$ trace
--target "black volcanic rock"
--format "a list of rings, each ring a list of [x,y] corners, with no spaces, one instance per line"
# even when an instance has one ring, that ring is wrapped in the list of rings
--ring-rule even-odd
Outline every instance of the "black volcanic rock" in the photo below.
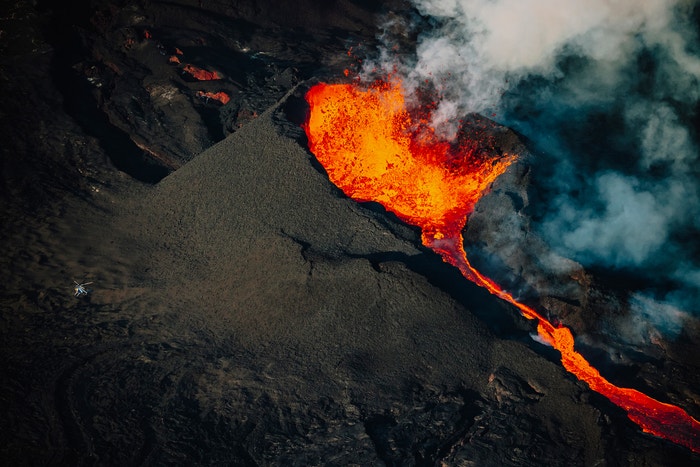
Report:
[[[60,90],[72,98],[94,102],[111,124],[127,135],[146,157],[172,171],[268,108],[296,83],[325,68],[337,76],[355,60],[346,53],[351,47],[366,47],[375,40],[375,14],[393,7],[408,8],[399,0],[375,5],[358,2],[335,2],[332,6],[319,1],[283,2],[241,2],[191,1],[153,2],[80,0],[67,6],[45,5],[52,19],[47,29],[57,48],[55,69],[62,74]],[[184,70],[189,64],[216,74],[218,79],[200,81]],[[205,92],[226,94],[231,100],[223,103],[200,97]]]
[[[344,197],[330,182],[307,149],[298,124],[304,113],[301,91],[265,112],[295,81],[281,68],[267,76],[280,83],[251,88],[241,108],[258,111],[259,118],[236,119],[238,100],[224,106],[189,99],[196,83],[143,73],[143,64],[133,57],[155,45],[153,60],[161,60],[158,44],[146,42],[137,27],[125,30],[141,42],[131,59],[100,39],[92,44],[122,70],[121,78],[110,66],[91,68],[96,57],[72,44],[48,43],[40,32],[46,20],[29,2],[17,2],[28,18],[19,30],[29,42],[12,41],[0,64],[3,149],[0,293],[0,460],[5,465],[166,464],[299,465],[691,465],[699,460],[685,449],[642,433],[615,407],[564,372],[555,353],[530,340],[531,326],[516,311],[467,282],[457,271],[420,246],[418,233],[372,204],[360,205]],[[120,25],[119,6],[136,5],[148,12],[154,38],[170,48],[179,36],[195,40],[184,27],[173,36],[166,34],[169,10],[185,11],[213,31],[239,31],[251,53],[271,50],[292,61],[298,53],[302,65],[322,57],[299,76],[322,74],[346,65],[346,44],[358,38],[344,33],[373,7],[366,2],[320,2],[311,9],[274,5],[270,21],[250,30],[230,28],[217,14],[263,22],[265,11],[248,2],[201,2],[214,10],[203,12],[197,2],[78,2],[61,5],[80,25],[90,24],[99,3]],[[108,157],[144,158],[131,138],[139,133],[149,147],[170,148],[176,160],[186,135],[195,135],[193,146],[206,146],[199,105],[210,106],[240,128],[153,187],[132,178],[148,172],[149,165],[111,166]],[[506,216],[527,203],[510,194],[511,205],[493,202],[494,216]],[[299,30],[284,30],[285,18],[312,26],[298,44]],[[98,83],[114,85],[108,100],[90,101]],[[73,297],[73,281],[91,282],[87,297]],[[127,123],[132,93],[144,112]],[[204,63],[213,63],[207,52],[226,49],[195,46]],[[164,175],[163,165],[142,180],[153,183]],[[503,148],[520,143],[504,132]],[[472,220],[487,215],[486,198]],[[178,133],[178,113],[190,117]],[[691,355],[696,346],[687,341],[680,349]],[[182,93],[168,103],[171,85]],[[522,181],[525,171],[511,174]]]
[[[42,413],[57,428],[54,437],[64,440],[60,449],[46,447],[46,454],[76,463],[91,459],[112,463],[232,462],[242,464],[422,464],[475,462],[482,465],[585,465],[626,456],[653,458],[661,440],[644,439],[624,417],[564,373],[555,357],[535,353],[524,321],[506,335],[492,333],[488,318],[514,313],[419,246],[417,233],[374,208],[368,209],[344,197],[313,164],[311,154],[279,126],[280,110],[274,107],[155,186],[132,192],[116,204],[108,192],[97,199],[109,215],[90,210],[91,221],[66,219],[64,225],[80,226],[84,243],[68,242],[61,257],[68,267],[77,261],[96,285],[85,302],[54,291],[28,300],[25,312],[34,319],[46,312],[79,337],[51,352],[56,344],[34,347],[32,335],[15,335],[7,341],[13,385],[18,388],[29,383],[17,370],[20,356],[40,364],[57,397]],[[639,445],[621,451],[612,434],[621,429]],[[8,455],[16,455],[24,447],[22,440],[14,437]],[[71,238],[72,229],[55,233],[57,242]],[[14,426],[20,426],[21,413],[10,409]],[[616,422],[602,417],[600,407],[615,414]]]

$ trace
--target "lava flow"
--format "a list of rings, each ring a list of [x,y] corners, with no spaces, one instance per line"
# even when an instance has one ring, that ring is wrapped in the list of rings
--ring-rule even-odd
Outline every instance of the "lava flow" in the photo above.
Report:
[[[388,83],[377,83],[365,89],[353,84],[319,84],[311,88],[305,96],[311,111],[305,128],[311,150],[326,170],[331,181],[354,200],[378,202],[406,222],[421,228],[423,243],[441,255],[443,260],[459,268],[465,277],[518,308],[525,317],[536,321],[539,337],[559,351],[564,368],[627,412],[629,418],[647,432],[700,452],[700,423],[679,407],[660,402],[634,389],[617,387],[605,379],[574,347],[574,337],[568,328],[552,323],[534,309],[519,302],[510,294],[470,265],[463,247],[462,230],[476,203],[490,186],[516,159],[515,155],[505,154],[494,156],[477,149],[467,141],[455,146],[439,140],[425,118],[414,119],[406,109],[401,83],[395,79]]]

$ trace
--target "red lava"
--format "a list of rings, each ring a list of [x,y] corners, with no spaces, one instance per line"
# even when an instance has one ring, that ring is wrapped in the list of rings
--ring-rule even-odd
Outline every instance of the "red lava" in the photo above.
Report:
[[[463,247],[462,230],[476,203],[497,177],[504,173],[518,156],[506,154],[495,158],[472,149],[465,143],[456,149],[438,138],[425,119],[414,120],[406,109],[402,85],[398,79],[393,78],[388,82],[379,82],[365,88],[355,84],[318,84],[308,91],[306,98],[310,106],[310,113],[305,128],[311,150],[326,170],[331,181],[355,200],[377,202],[406,222],[422,228],[422,242],[441,255],[445,261],[459,268],[465,277],[519,309],[523,316],[536,321],[540,338],[559,351],[564,368],[627,412],[629,418],[647,432],[700,452],[700,423],[679,407],[660,402],[634,389],[617,387],[604,378],[574,347],[574,336],[568,328],[552,323],[534,309],[519,302],[510,294],[471,266]]]

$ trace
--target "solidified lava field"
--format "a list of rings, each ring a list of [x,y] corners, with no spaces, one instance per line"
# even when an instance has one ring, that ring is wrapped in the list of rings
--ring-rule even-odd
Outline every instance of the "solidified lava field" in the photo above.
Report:
[[[13,1],[1,7],[0,67],[2,162],[0,340],[0,460],[7,465],[694,465],[700,459],[688,449],[643,433],[623,412],[563,370],[557,353],[530,338],[535,329],[510,306],[465,280],[458,271],[421,244],[420,232],[373,203],[356,203],[334,187],[310,151],[301,125],[306,116],[305,92],[319,80],[343,80],[343,70],[357,63],[347,50],[372,50],[380,17],[412,13],[404,2],[254,2],[85,0],[60,7],[49,2]],[[517,152],[522,158],[481,198],[464,231],[465,247],[476,265],[497,278],[514,269],[533,278],[521,294],[588,338],[579,348],[613,382],[682,406],[698,419],[697,324],[690,323],[679,339],[630,348],[612,332],[602,332],[604,317],[624,312],[624,296],[572,261],[566,275],[540,269],[537,258],[551,253],[540,239],[523,230],[514,254],[497,257],[498,228],[527,211],[529,181],[535,158],[515,132],[477,118],[503,150]],[[217,80],[198,80],[187,64],[217,75]],[[89,283],[87,297],[74,297],[74,281]]]

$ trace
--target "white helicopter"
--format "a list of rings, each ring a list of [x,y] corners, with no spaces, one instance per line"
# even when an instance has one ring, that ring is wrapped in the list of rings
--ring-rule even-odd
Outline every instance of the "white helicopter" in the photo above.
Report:
[[[78,283],[78,282],[74,280],[74,296],[77,297],[86,296],[91,291],[85,287],[94,282],[90,282]]]

